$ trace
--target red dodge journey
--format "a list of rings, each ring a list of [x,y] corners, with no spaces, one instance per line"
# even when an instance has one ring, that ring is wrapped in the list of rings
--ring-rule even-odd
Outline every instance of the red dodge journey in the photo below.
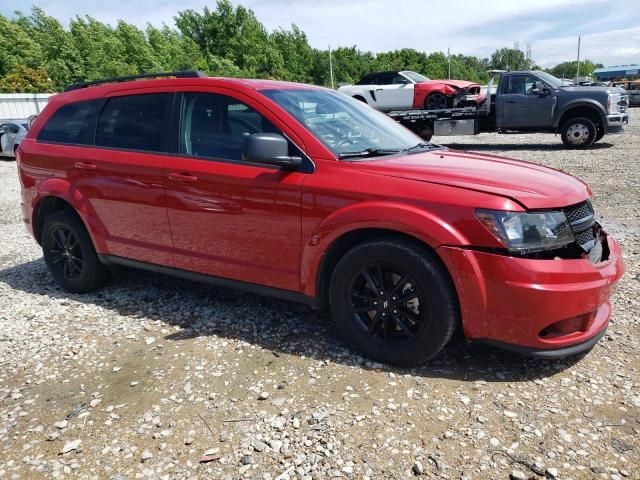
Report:
[[[351,346],[374,360],[400,365],[419,364],[438,354],[458,328],[467,339],[487,342],[522,354],[558,359],[588,350],[603,336],[611,314],[611,290],[624,271],[619,245],[597,222],[590,200],[590,188],[581,180],[551,168],[495,156],[455,151],[426,142],[383,114],[351,98],[324,88],[287,82],[204,77],[200,72],[174,72],[76,84],[52,98],[21,144],[17,153],[25,224],[42,248],[46,264],[58,284],[68,292],[86,293],[103,285],[110,265],[119,264],[214,283],[301,302],[329,311],[339,332]]]

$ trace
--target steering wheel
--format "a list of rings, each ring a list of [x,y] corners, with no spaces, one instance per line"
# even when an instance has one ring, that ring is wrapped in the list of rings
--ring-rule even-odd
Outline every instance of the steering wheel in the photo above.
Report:
[[[358,143],[358,141],[357,140],[361,137],[351,137],[347,136],[342,138],[336,143],[335,147],[337,148],[348,144],[353,145]]]
[[[259,133],[259,130],[255,128],[256,127],[249,122],[243,119],[237,118],[229,118],[228,121],[231,125],[231,123],[235,123],[246,129],[248,133],[252,134],[255,133]]]

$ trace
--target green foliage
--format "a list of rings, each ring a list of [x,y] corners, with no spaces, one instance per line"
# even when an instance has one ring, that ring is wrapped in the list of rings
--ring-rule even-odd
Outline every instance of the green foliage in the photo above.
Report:
[[[559,78],[574,78],[577,74],[577,61],[571,61],[567,62],[563,62],[546,71]],[[604,64],[596,64],[589,60],[584,60],[580,62],[580,76],[590,76],[596,68],[603,68]]]
[[[32,68],[26,65],[18,64],[13,69],[0,79],[0,91],[8,93],[34,93],[47,92],[51,90],[53,85],[45,70],[41,68]]]
[[[72,18],[66,30],[59,20],[47,15],[42,9],[34,7],[28,16],[18,12],[12,20],[0,15],[0,91],[13,91],[17,88],[49,90],[61,90],[72,82],[143,73],[197,69],[214,76],[271,78],[329,86],[331,82],[329,71],[329,50],[311,48],[305,33],[295,25],[269,32],[250,8],[234,5],[228,0],[218,0],[214,9],[205,8],[201,11],[183,10],[174,17],[176,28],[149,25],[143,30],[122,20],[112,27],[89,16]],[[449,57],[443,52],[428,53],[409,48],[375,54],[353,47],[336,47],[332,52],[335,85],[356,82],[364,75],[374,71],[397,70],[413,70],[435,79],[447,79],[450,73],[452,79],[463,79],[480,83],[487,82],[487,69],[526,69],[535,67],[520,50],[508,48],[496,50],[489,60],[458,54]],[[555,75],[575,76],[575,62],[566,62],[550,70]],[[588,74],[599,65],[586,61],[581,64],[581,73]],[[15,76],[24,75],[24,80]]]
[[[491,56],[489,63],[490,69],[506,70],[508,69],[513,71],[520,70],[528,70],[532,68],[532,62],[527,59],[523,51],[511,48],[502,48],[495,51]]]

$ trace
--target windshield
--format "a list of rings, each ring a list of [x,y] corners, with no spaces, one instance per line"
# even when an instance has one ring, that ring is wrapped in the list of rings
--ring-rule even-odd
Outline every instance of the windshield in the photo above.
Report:
[[[563,83],[562,80],[561,80],[554,76],[545,72],[541,71],[535,71],[536,75],[545,82],[549,84],[551,86],[555,88],[557,88],[561,87]]]
[[[421,83],[430,79],[427,77],[412,71],[402,71],[400,73],[417,83]]]
[[[330,90],[320,89],[300,89],[272,90],[268,89],[261,92],[283,108],[294,117],[333,152],[339,157],[367,150],[371,153],[388,154],[411,148],[422,142],[420,138],[387,116],[352,98]]]

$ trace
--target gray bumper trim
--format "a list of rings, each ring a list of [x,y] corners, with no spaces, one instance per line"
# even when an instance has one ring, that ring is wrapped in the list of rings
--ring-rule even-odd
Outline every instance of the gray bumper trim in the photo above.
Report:
[[[590,350],[604,335],[606,331],[606,326],[593,337],[582,343],[559,349],[539,349],[531,347],[516,345],[489,339],[485,339],[477,340],[480,342],[498,347],[502,349],[526,356],[542,359],[553,360],[574,356]]]

